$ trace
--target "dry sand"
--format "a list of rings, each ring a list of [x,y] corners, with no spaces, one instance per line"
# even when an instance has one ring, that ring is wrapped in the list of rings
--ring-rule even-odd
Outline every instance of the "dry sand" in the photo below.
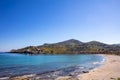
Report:
[[[97,68],[92,70],[88,73],[78,75],[77,79],[78,77],[78,80],[118,80],[116,79],[120,78],[120,56],[110,55],[102,55],[105,56],[105,61],[102,66],[101,66]]]

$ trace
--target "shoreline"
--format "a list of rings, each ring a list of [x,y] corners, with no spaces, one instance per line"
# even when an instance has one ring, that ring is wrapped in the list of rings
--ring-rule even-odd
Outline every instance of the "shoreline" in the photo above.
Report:
[[[93,67],[92,65],[91,67],[88,68],[85,68],[85,67],[84,68],[82,66],[77,69],[76,70],[68,75],[66,75],[66,76],[68,76],[68,77],[72,77],[72,78],[76,79],[76,78],[79,74],[89,73],[89,71],[94,69],[102,65],[103,62],[104,62],[104,59],[105,59],[104,56],[99,54],[99,55],[97,54],[96,55],[101,56],[103,57],[102,61],[99,62],[94,62],[94,63],[92,63],[92,64],[96,65],[96,67],[95,66]],[[28,74],[28,75],[23,75],[23,76],[16,76],[16,77],[12,77],[10,79],[12,79],[12,80],[17,80],[17,79],[29,79],[32,80],[37,78],[37,79],[40,78],[42,80],[41,78],[45,76],[43,76],[45,74],[37,75],[37,74]],[[46,75],[45,75],[47,79],[50,79],[50,80],[57,80],[57,78],[59,78],[60,77],[60,75],[59,76],[58,75],[56,76],[56,74],[59,74],[59,72],[62,72],[58,70],[53,72],[49,72],[50,74],[46,73]],[[66,70],[68,69],[69,70],[69,68],[64,68],[64,70],[66,69]],[[51,77],[48,78],[47,76],[51,76]],[[50,75],[54,75],[54,77]],[[65,75],[61,75],[61,76],[65,76]],[[97,66],[98,63],[98,66]],[[75,66],[74,67],[75,67]],[[82,67],[82,68],[81,68]],[[61,69],[62,70],[62,69]]]
[[[104,57],[104,59],[101,65],[100,66],[88,71],[88,72],[80,74],[78,74],[76,78],[74,78],[71,76],[60,76],[55,79],[49,79],[52,80],[118,80],[119,77],[120,79],[120,56],[114,55],[99,54],[99,55]],[[32,80],[31,77],[41,77],[39,76],[41,75],[37,76],[33,74],[29,75],[28,75],[13,77],[8,80]],[[38,78],[37,80],[39,80]]]
[[[101,66],[92,70],[88,73],[81,74],[77,76],[77,79],[80,80],[118,80],[116,79],[120,78],[120,56],[115,55],[103,54],[105,55],[101,54],[105,57],[105,60]]]

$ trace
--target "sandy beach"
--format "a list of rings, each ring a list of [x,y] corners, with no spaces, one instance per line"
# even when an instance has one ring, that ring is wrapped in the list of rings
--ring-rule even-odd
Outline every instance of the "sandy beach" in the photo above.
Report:
[[[120,56],[112,55],[102,55],[105,56],[105,61],[102,66],[101,66],[97,68],[92,70],[88,73],[78,75],[77,79],[78,77],[78,80],[118,80],[119,77],[120,79]]]

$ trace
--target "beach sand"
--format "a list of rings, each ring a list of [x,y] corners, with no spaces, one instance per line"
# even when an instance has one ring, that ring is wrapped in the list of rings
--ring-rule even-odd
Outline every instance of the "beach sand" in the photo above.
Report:
[[[77,79],[78,77],[78,80],[118,80],[116,79],[120,78],[120,56],[112,55],[102,55],[105,56],[105,61],[102,66],[101,66],[97,68],[92,70],[88,73],[78,75]]]

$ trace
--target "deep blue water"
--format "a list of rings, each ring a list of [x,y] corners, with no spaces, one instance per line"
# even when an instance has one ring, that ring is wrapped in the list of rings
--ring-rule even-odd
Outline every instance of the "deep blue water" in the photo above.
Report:
[[[66,75],[70,73],[70,72],[74,72],[76,68],[77,69],[82,70],[83,68],[87,69],[91,69],[100,65],[100,64],[103,59],[103,57],[99,55],[91,54],[93,55],[87,55],[89,54],[85,55],[81,54],[82,55],[27,55],[11,53],[0,53],[0,77],[13,76],[17,75],[32,74],[40,74],[51,71],[63,70]]]

